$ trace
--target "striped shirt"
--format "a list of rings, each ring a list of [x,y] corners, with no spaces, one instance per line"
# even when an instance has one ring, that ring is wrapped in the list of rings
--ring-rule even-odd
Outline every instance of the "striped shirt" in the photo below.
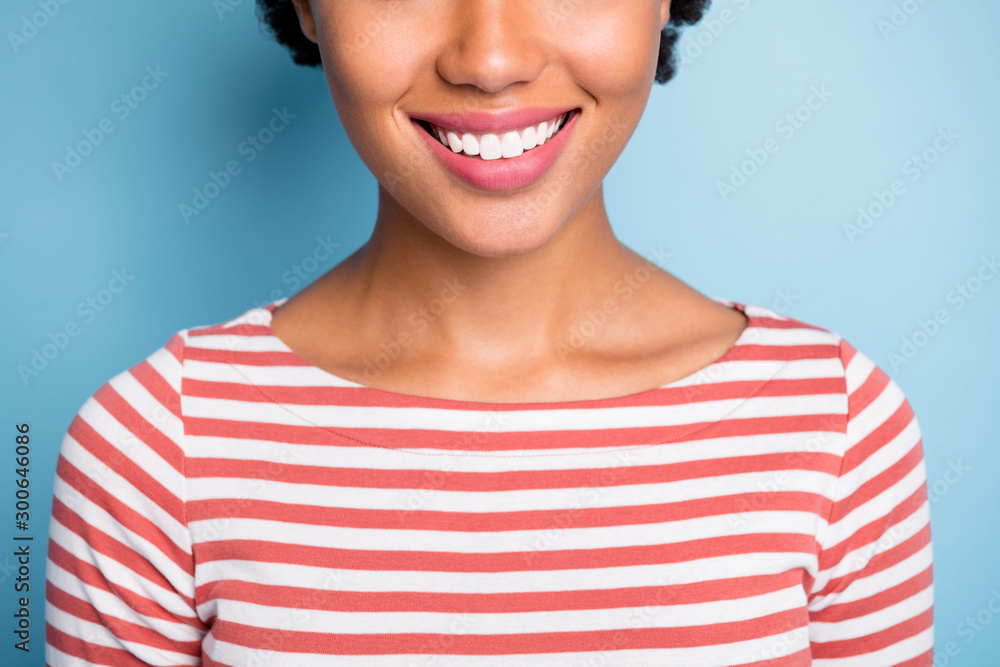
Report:
[[[46,660],[53,667],[76,665],[339,666],[399,667],[667,665],[865,666],[932,664],[932,559],[925,471],[919,426],[904,395],[879,367],[838,335],[760,307],[718,300],[746,314],[750,323],[727,353],[701,371],[653,390],[612,399],[508,404],[419,397],[365,387],[310,365],[274,335],[269,318],[284,298],[223,323],[181,330],[143,361],[107,381],[80,407],[63,441],[57,465],[47,563]]]

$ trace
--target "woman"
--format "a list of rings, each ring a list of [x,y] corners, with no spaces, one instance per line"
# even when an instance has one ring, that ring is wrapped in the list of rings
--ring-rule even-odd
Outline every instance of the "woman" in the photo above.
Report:
[[[380,184],[373,236],[363,247],[301,292],[218,324],[183,329],[143,362],[109,380],[81,409],[64,440],[57,471],[48,569],[47,654],[48,664],[155,665],[931,665],[932,591],[929,519],[920,433],[908,401],[885,373],[838,335],[765,309],[706,297],[617,242],[604,207],[602,183],[642,116],[653,83],[669,80],[678,27],[699,21],[707,1],[414,2],[355,0],[261,0],[262,15],[299,64],[322,64],[340,120],[358,153]]]

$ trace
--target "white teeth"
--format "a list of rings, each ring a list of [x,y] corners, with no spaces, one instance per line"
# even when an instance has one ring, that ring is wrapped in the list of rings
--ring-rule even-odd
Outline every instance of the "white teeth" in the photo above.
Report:
[[[501,139],[495,134],[485,134],[480,141],[480,157],[485,160],[501,159],[502,155]]]
[[[524,153],[524,149],[521,137],[518,132],[512,131],[504,134],[501,141],[502,149],[502,155],[505,159],[519,156]]]
[[[464,151],[467,155],[476,156],[480,154],[480,142],[473,134],[467,133],[462,136],[462,142]]]
[[[534,126],[531,126],[524,130],[521,138],[524,150],[529,150],[537,146],[536,134],[536,130]]]
[[[543,144],[558,132],[564,122],[568,117],[568,113],[556,118],[518,131],[510,131],[500,135],[493,133],[478,135],[466,132],[460,135],[457,131],[444,129],[435,125],[431,126],[432,132],[441,142],[455,153],[464,153],[469,156],[478,156],[485,160],[492,160],[517,157]]]

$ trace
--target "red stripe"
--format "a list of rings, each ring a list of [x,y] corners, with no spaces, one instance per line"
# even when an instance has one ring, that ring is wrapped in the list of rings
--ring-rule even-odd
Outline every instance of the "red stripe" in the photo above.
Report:
[[[810,513],[821,517],[830,506],[830,500],[819,494],[791,491],[765,491],[657,504],[548,510],[532,510],[482,513],[394,509],[367,509],[317,506],[250,499],[225,499],[192,501],[189,505],[189,521],[201,521],[215,519],[254,519],[296,524],[376,529],[391,527],[448,532],[490,532],[551,529],[554,525],[564,529],[651,524],[733,514],[780,511]]]
[[[215,659],[206,652],[203,656],[203,660],[202,667],[235,667],[235,666],[224,663]]]
[[[184,338],[181,332],[177,332],[171,336],[167,343],[163,346],[179,363],[183,364],[185,344]]]
[[[94,399],[117,421],[151,449],[161,458],[179,472],[183,472],[183,453],[179,446],[147,420],[147,416],[141,414],[118,393],[110,383],[106,383],[94,393]],[[148,415],[154,419],[156,415]],[[179,414],[179,405],[177,409]]]
[[[743,663],[734,667],[810,667],[813,665],[810,648],[805,648],[801,650],[789,655],[781,657],[768,657],[762,660],[751,663]],[[779,651],[783,650],[787,650],[787,646],[780,642],[780,640],[776,640],[775,646]]]
[[[457,402],[463,409],[490,412],[522,411],[525,405],[535,406],[544,405],[551,409],[588,409],[621,406],[633,407],[650,406],[683,405],[698,401],[715,401],[741,399],[753,397],[795,397],[800,396],[842,394],[844,390],[844,378],[805,378],[720,382],[709,384],[655,389],[622,398],[575,402],[531,404],[504,403],[500,404],[438,399],[400,394],[362,387],[252,385],[243,383],[208,381],[193,379],[185,380],[184,391],[186,396],[257,403],[270,402],[293,405],[422,408],[454,409]]]
[[[876,399],[888,385],[890,381],[889,377],[875,365],[862,385],[849,395],[849,413],[852,417],[858,415]]]
[[[211,632],[216,639],[254,649],[280,649],[284,651],[331,655],[427,654],[440,655],[500,655],[675,648],[683,648],[718,645],[756,639],[786,632],[805,626],[804,613],[800,610],[790,610],[744,621],[672,628],[648,627],[585,631],[478,635],[458,633],[454,634],[412,633],[400,634],[335,634],[262,628],[219,620]]]
[[[840,464],[836,456],[820,452],[810,453],[794,458],[782,453],[644,466],[623,466],[611,468],[482,472],[339,468],[243,459],[191,458],[187,474],[191,478],[214,477],[244,479],[264,479],[291,483],[360,488],[425,489],[433,481],[433,488],[444,491],[505,491],[535,489],[597,487],[675,482],[684,480],[712,478],[736,474],[790,470],[806,470],[835,475]]]
[[[122,527],[136,534],[150,543],[170,559],[180,568],[193,576],[194,566],[191,555],[171,540],[164,531],[149,518],[120,500],[81,472],[60,454],[57,461],[57,476],[94,504],[107,512]]]
[[[286,564],[371,571],[423,572],[510,572],[607,568],[687,562],[703,559],[753,553],[812,553],[815,545],[814,536],[789,533],[761,533],[696,539],[677,543],[565,550],[471,553],[402,550],[397,551],[353,549],[312,546],[255,540],[222,540],[195,544],[195,555],[199,563],[223,560]]]
[[[932,586],[932,568],[929,566],[920,573],[900,584],[865,598],[852,602],[834,604],[811,616],[812,621],[831,623],[857,618],[883,610],[902,603]]]
[[[874,575],[902,562],[928,545],[931,541],[930,525],[926,524],[920,531],[897,544],[891,544],[880,552],[874,554],[860,572],[852,572],[842,577],[831,579],[822,591],[816,592],[810,596],[810,601],[815,597],[828,595],[835,591],[841,591],[846,589],[852,581]]]
[[[161,619],[185,624],[201,629],[206,628],[196,616],[189,617],[179,616],[165,609],[156,602],[132,592],[132,591],[107,580],[102,572],[95,566],[79,559],[50,538],[48,544],[48,560],[72,575],[84,585],[107,592],[114,595],[139,614],[152,619]],[[193,600],[182,595],[183,601],[193,608]]]
[[[914,658],[898,664],[894,667],[933,667],[934,663],[934,654],[933,647],[924,653]]]
[[[103,665],[113,667],[149,667],[149,663],[140,660],[131,653],[123,649],[108,647],[87,642],[59,630],[47,621],[46,626],[46,643],[66,654],[86,661],[87,665]],[[176,663],[165,667],[180,667],[182,663]]]
[[[901,522],[918,511],[927,497],[926,487],[922,486],[916,491],[883,516],[872,521],[856,530],[853,534],[837,544],[827,549],[821,554],[819,564],[820,570],[826,570],[834,566],[842,560],[848,553],[868,544],[874,543],[886,534],[888,528]]]
[[[470,451],[551,450],[570,448],[588,448],[662,445],[680,441],[820,431],[841,432],[838,425],[844,423],[843,415],[816,414],[738,419],[729,418],[714,422],[690,423],[681,425],[606,429],[527,431],[454,431],[389,428],[358,428],[291,425],[189,417],[185,421],[186,434],[190,436],[260,440],[304,445],[385,447],[391,449],[437,449]]]
[[[844,458],[844,467],[840,475],[845,475],[859,466],[876,452],[894,440],[914,420],[914,414],[908,401],[904,399],[894,413],[882,422],[870,433],[859,441],[846,452]]]
[[[141,554],[135,551],[128,545],[89,524],[85,520],[62,503],[58,498],[53,498],[52,517],[69,530],[81,537],[90,548],[130,569],[135,575],[175,595],[181,595],[171,584],[167,578]]]
[[[835,504],[828,522],[832,524],[841,520],[851,512],[867,503],[888,490],[912,472],[923,460],[922,446],[919,440],[905,456],[901,458],[876,476],[867,480],[850,495]]]
[[[914,636],[932,627],[933,617],[933,609],[928,609],[905,621],[887,629],[856,638],[827,642],[813,642],[812,646],[813,658],[830,660],[862,655],[880,650]]]
[[[624,588],[498,593],[440,593],[416,591],[361,591],[312,589],[260,584],[241,580],[223,579],[200,585],[196,594],[201,605],[213,600],[235,600],[289,609],[303,609],[337,612],[413,612],[462,613],[514,613],[606,609],[693,604],[729,600],[739,600],[767,594],[801,585],[801,572],[787,571],[779,574],[717,580],[668,586],[644,586]]]
[[[113,616],[107,613],[98,613],[90,603],[75,597],[55,587],[50,581],[46,586],[46,599],[47,603],[84,621],[104,626],[116,638],[126,642],[142,644],[159,649],[177,652],[193,656],[199,656],[201,652],[201,641],[175,641],[148,626],[139,625]]]
[[[850,363],[856,355],[858,351],[847,341],[841,338],[839,346],[841,360],[845,371],[850,364]]]
[[[177,419],[182,419],[179,394],[171,386],[155,369],[148,361],[144,360],[130,369],[130,373],[158,402],[169,410]]]
[[[86,450],[114,472],[123,478],[168,514],[176,519],[179,523],[183,523],[184,504],[151,475],[140,467],[133,459],[129,458],[120,450],[113,446],[106,440],[78,414],[71,423],[67,433]]]

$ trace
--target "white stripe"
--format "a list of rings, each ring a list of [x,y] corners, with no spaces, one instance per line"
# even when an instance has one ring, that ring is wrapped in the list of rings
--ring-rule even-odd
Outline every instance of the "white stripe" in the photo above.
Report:
[[[782,553],[753,553],[694,559],[686,562],[565,570],[530,570],[507,572],[456,572],[335,569],[331,567],[235,560],[213,560],[199,563],[198,586],[223,581],[232,581],[301,588],[379,592],[478,593],[559,592],[596,589],[601,590],[643,586],[667,586],[743,577],[762,577],[785,574],[788,570],[815,566],[815,557],[809,554],[786,552]]]
[[[642,607],[603,608],[502,613],[498,611],[480,613],[452,612],[365,612],[357,611],[341,612],[310,609],[307,614],[297,609],[230,601],[225,603],[225,615],[254,627],[295,632],[309,632],[347,634],[365,634],[377,627],[380,634],[435,633],[447,634],[456,619],[460,622],[462,634],[493,635],[547,632],[581,632],[624,629],[691,627],[752,620],[764,615],[799,608],[806,604],[802,588],[792,588],[740,599],[665,606],[658,605],[654,602]]]
[[[778,657],[804,650],[809,647],[807,634],[804,630],[793,643],[787,643],[785,637],[791,633],[747,641],[700,647],[664,649],[617,650],[612,646],[603,651],[562,653],[487,655],[449,655],[441,651],[434,654],[352,655],[326,655],[297,653],[259,652],[240,646],[217,641],[210,636],[205,642],[206,655],[224,664],[237,665],[256,665],[254,658],[263,659],[268,667],[418,667],[425,665],[436,667],[580,667],[610,665],[617,667],[648,667],[652,665],[669,665],[673,667],[721,667],[745,663],[747,655],[754,655]]]
[[[441,489],[434,478],[429,477],[424,489],[390,489],[286,483],[277,481],[234,478],[200,478],[189,483],[188,501],[222,498],[248,498],[314,506],[405,511],[409,509],[473,513],[490,513],[533,510],[564,510],[578,508],[601,508],[676,502],[745,493],[768,493],[776,490],[820,493],[833,485],[834,477],[828,474],[803,470],[792,470],[779,477],[772,472],[745,473],[659,483],[503,491],[455,491]],[[601,482],[602,472],[595,471],[593,480],[596,485]],[[614,480],[615,471],[611,469],[605,479]],[[413,494],[419,494],[420,504],[413,504]],[[749,509],[766,509],[765,505]]]
[[[676,545],[695,540],[730,537],[734,532],[729,514],[669,522],[601,527],[572,527],[573,517],[565,517],[568,525],[556,519],[548,526],[534,530],[514,530],[490,532],[471,532],[394,529],[391,525],[374,528],[347,528],[336,526],[321,526],[294,522],[295,514],[289,512],[287,521],[269,521],[254,519],[219,519],[191,522],[191,530],[196,540],[257,540],[319,547],[385,551],[419,551],[428,553],[505,554],[530,556],[547,552],[580,549],[609,549],[635,546]],[[748,524],[739,531],[743,535],[780,532],[785,535],[814,536],[817,518],[813,513],[803,512],[756,512],[749,515]],[[252,546],[249,555],[253,558]]]

